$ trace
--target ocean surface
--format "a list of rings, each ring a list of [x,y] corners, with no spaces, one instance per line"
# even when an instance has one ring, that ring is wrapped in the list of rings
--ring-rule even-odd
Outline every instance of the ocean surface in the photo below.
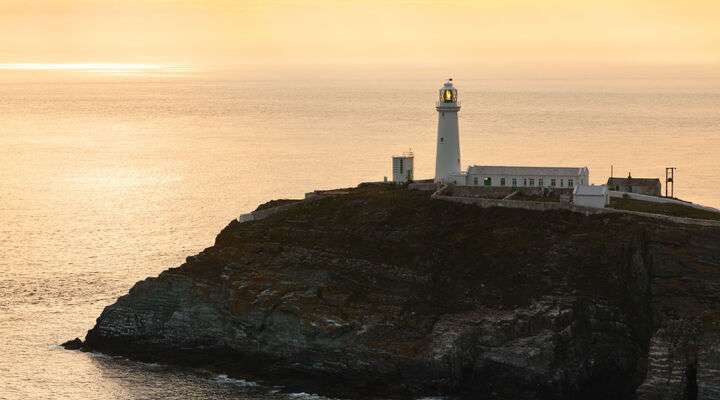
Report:
[[[313,398],[307,394],[282,394],[272,381],[258,384],[198,370],[188,370],[60,349],[58,343],[86,334],[103,308],[125,293],[137,281],[183,262],[184,258],[212,245],[216,234],[232,219],[270,199],[299,197],[315,189],[353,186],[364,181],[378,181],[390,175],[390,156],[412,149],[416,157],[416,177],[432,177],[437,113],[433,107],[442,79],[384,79],[381,75],[375,78],[213,80],[205,77],[102,78],[62,80],[5,80],[0,88],[0,399],[274,399]],[[604,183],[613,164],[616,176],[662,177],[666,166],[677,167],[675,195],[683,199],[720,207],[720,79],[651,79],[635,76],[615,79],[456,79],[462,106],[460,117],[463,165],[478,164],[589,166],[591,182]]]

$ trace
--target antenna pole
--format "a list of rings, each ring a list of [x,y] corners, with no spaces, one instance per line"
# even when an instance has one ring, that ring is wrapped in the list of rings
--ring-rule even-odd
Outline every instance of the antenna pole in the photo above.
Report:
[[[666,167],[665,191],[665,197],[668,197],[668,193],[670,198],[674,198],[674,173],[677,168],[673,167]]]

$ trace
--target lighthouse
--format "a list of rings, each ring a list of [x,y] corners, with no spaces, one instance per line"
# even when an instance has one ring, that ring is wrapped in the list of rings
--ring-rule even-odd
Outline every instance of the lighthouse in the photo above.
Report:
[[[459,136],[458,113],[460,109],[460,104],[457,97],[457,90],[453,84],[452,79],[448,79],[439,91],[439,98],[436,105],[438,116],[437,143],[435,177],[435,182],[448,182],[452,176],[460,175],[461,168]]]

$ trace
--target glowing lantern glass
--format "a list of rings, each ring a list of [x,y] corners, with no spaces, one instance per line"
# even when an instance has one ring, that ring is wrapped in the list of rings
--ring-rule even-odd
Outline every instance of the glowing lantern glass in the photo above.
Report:
[[[452,90],[448,89],[444,91],[443,97],[445,102],[452,102],[453,100],[453,95]]]

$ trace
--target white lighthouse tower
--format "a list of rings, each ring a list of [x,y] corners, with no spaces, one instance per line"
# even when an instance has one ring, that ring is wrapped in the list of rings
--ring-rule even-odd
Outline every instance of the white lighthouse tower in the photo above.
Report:
[[[448,79],[439,91],[439,99],[436,106],[438,113],[437,145],[435,177],[436,182],[448,182],[452,176],[460,175],[461,169],[459,136],[458,115],[460,108],[460,104],[457,97],[457,91],[453,85],[452,79]]]

